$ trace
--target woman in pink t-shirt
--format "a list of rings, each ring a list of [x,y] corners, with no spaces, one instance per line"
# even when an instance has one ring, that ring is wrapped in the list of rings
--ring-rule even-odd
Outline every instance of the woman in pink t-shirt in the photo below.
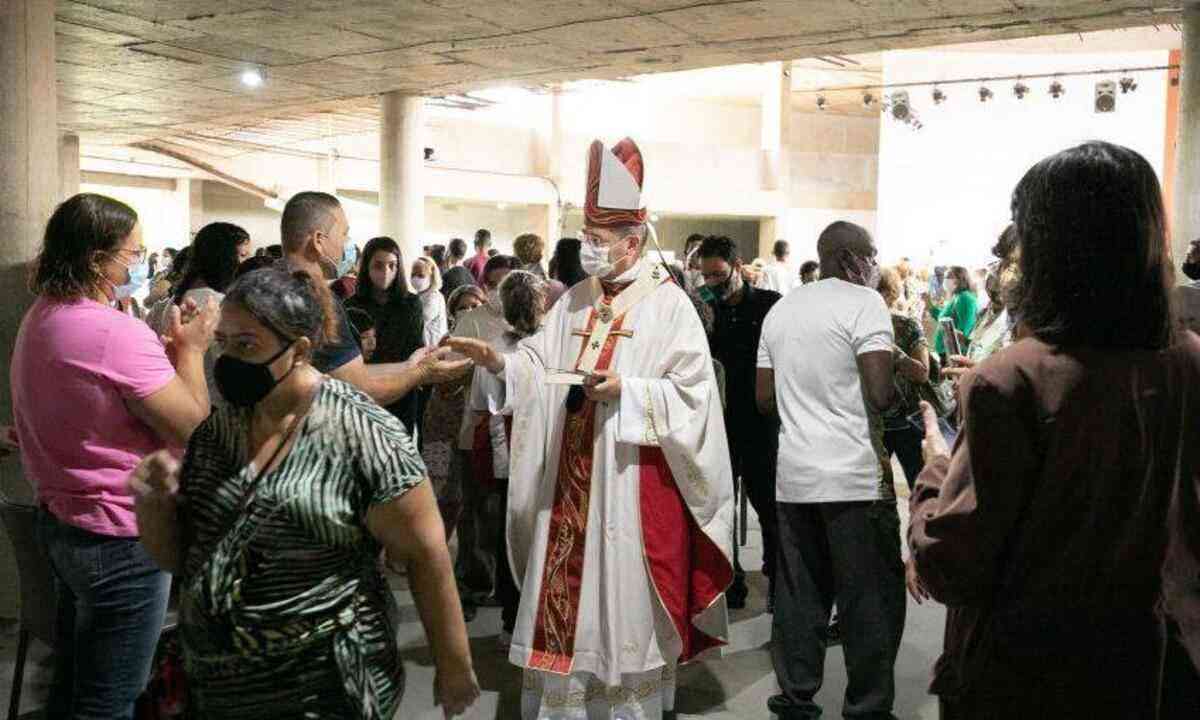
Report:
[[[22,320],[13,353],[10,376],[15,426],[25,472],[37,490],[40,538],[48,552],[59,595],[55,674],[47,716],[131,718],[135,699],[145,685],[167,602],[170,575],[160,572],[139,543],[133,500],[125,481],[142,457],[165,447],[182,447],[210,411],[203,361],[219,313],[214,303],[201,308],[192,303],[172,310],[162,340],[144,323],[115,309],[144,282],[146,253],[135,211],[122,203],[100,195],[78,194],[59,206],[49,221],[30,284],[38,298]]]

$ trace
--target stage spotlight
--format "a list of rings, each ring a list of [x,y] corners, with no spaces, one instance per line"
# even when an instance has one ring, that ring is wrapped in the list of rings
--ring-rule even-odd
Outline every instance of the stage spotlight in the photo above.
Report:
[[[985,86],[981,86],[978,91],[980,101],[985,103],[992,99],[994,94],[989,88]]]
[[[1116,93],[1116,84],[1111,81],[1096,82],[1095,91],[1094,108],[1096,113],[1110,113],[1115,111],[1116,103],[1115,97]]]
[[[1137,90],[1138,84],[1134,78],[1129,76],[1120,78],[1119,83],[1122,94],[1132,92]]]
[[[1059,99],[1065,92],[1065,87],[1057,79],[1049,85],[1049,93],[1053,99]]]
[[[932,99],[935,105],[939,105],[943,103],[947,98],[946,94],[939,88],[935,87],[932,92]]]
[[[911,109],[909,103],[909,94],[905,91],[899,91],[892,93],[890,99],[890,110],[893,118],[900,121],[905,121],[909,119],[911,115]]]
[[[862,97],[862,101],[864,108],[869,108],[873,105],[875,101],[875,97],[869,92],[865,92]]]
[[[1029,87],[1022,82],[1018,81],[1013,88],[1013,95],[1019,100],[1023,99],[1029,91]]]

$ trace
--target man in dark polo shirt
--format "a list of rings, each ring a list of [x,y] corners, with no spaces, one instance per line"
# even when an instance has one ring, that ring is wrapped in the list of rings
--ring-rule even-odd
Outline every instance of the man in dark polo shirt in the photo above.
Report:
[[[735,482],[740,482],[759,519],[763,537],[763,571],[770,584],[767,602],[768,612],[773,610],[773,581],[777,535],[775,512],[775,487],[778,444],[778,426],[775,420],[761,415],[754,403],[758,347],[764,318],[781,296],[778,292],[755,288],[743,279],[739,254],[732,239],[721,236],[709,236],[703,240],[697,253],[704,283],[702,293],[714,311],[714,329],[710,337],[711,354],[724,366],[726,377],[726,397],[725,420]],[[739,564],[735,569],[734,583],[727,594],[730,608],[744,607],[747,591],[744,573]]]
[[[443,383],[463,375],[471,368],[468,360],[450,361],[448,348],[423,348],[403,363],[365,364],[354,332],[341,302],[334,299],[333,306],[338,327],[338,339],[328,341],[314,351],[311,363],[317,370],[355,386],[385,408],[422,385]],[[284,260],[292,269],[305,271],[316,278],[324,278],[323,267],[336,267],[345,250],[349,229],[348,221],[337,197],[321,192],[302,192],[291,198],[285,207],[281,222],[281,232]]]

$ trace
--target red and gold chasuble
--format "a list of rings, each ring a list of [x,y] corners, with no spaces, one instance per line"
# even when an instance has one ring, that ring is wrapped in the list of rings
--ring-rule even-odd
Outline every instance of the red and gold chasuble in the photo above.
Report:
[[[691,619],[713,604],[732,580],[734,570],[719,548],[700,530],[680,493],[663,452],[658,447],[641,447],[639,496],[643,546],[651,580],[683,644],[678,662],[684,662],[723,642],[698,630]],[[587,398],[574,413],[569,408],[563,426],[562,443],[541,586],[535,618],[530,668],[566,675],[572,670],[592,482],[593,455],[596,443],[596,402]],[[610,368],[618,340],[632,335],[621,330],[624,316],[615,318],[594,369],[603,370]],[[583,337],[583,353],[597,319],[597,310],[593,307]],[[623,288],[604,284],[604,303],[608,305]]]

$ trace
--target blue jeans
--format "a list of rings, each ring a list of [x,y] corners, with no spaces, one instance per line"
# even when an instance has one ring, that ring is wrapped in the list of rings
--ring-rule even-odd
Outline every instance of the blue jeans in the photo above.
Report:
[[[39,513],[38,537],[47,549],[56,582],[59,601],[57,618],[54,677],[45,716],[49,718],[131,720],[136,699],[146,685],[169,598],[170,575],[158,569],[136,538],[123,538],[98,535],[61,522],[43,508]]]

